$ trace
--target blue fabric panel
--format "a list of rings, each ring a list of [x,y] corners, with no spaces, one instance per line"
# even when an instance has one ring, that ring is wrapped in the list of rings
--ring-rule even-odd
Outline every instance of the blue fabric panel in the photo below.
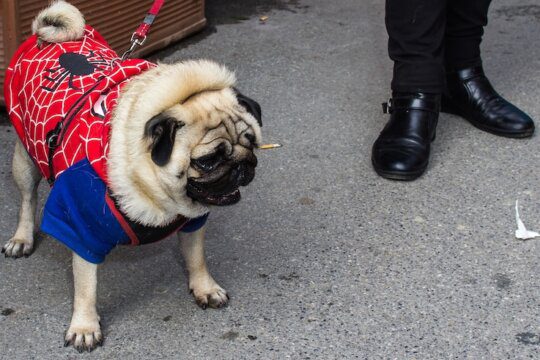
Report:
[[[105,257],[117,244],[129,242],[129,238],[120,225],[106,203],[105,196],[107,190],[105,184],[98,176],[87,159],[75,164],[62,173],[55,182],[45,206],[41,230],[59,240],[84,259],[92,263],[102,263]]]
[[[92,263],[100,263],[104,261],[106,255],[118,244],[129,244],[130,240],[106,202],[106,185],[97,174],[87,159],[84,159],[70,167],[57,178],[46,202],[41,226],[41,230],[60,241],[84,259]],[[204,226],[208,217],[208,213],[200,217],[189,220],[180,231],[188,233],[197,231]],[[137,235],[140,239],[140,235],[155,232],[154,237],[160,237],[162,228],[143,227]]]

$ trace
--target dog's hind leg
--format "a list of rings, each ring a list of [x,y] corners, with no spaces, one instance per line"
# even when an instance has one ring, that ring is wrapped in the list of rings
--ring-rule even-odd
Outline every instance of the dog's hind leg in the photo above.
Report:
[[[64,346],[72,345],[80,352],[87,351],[91,351],[102,344],[103,339],[100,327],[99,318],[96,308],[97,278],[97,265],[86,261],[73,252],[74,299],[72,320],[69,328],[66,333]]]
[[[195,298],[196,302],[201,308],[205,309],[209,306],[213,308],[219,308],[225,306],[229,299],[227,292],[217,284],[208,271],[206,264],[204,253],[204,240],[205,226],[200,229],[191,233],[179,233],[179,238],[189,277],[189,288]]]
[[[37,196],[37,187],[41,178],[41,175],[20,141],[16,142],[12,166],[13,176],[21,195],[21,205],[19,213],[17,229],[13,237],[3,246],[2,251],[6,257],[10,257],[17,258],[23,256],[29,256],[33,249],[34,241],[35,219]]]

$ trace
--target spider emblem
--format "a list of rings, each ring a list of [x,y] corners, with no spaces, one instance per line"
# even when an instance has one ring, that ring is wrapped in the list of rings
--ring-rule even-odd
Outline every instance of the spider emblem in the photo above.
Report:
[[[65,79],[69,77],[68,86],[72,89],[79,90],[81,89],[73,84],[73,80],[74,76],[83,76],[92,74],[96,69],[101,70],[100,65],[108,66],[109,62],[103,58],[99,53],[97,56],[91,50],[87,56],[79,53],[69,52],[64,53],[59,56],[59,66],[47,69],[46,72],[57,75],[45,76],[43,77],[53,83],[50,87],[42,85],[41,89],[52,92],[56,91]]]

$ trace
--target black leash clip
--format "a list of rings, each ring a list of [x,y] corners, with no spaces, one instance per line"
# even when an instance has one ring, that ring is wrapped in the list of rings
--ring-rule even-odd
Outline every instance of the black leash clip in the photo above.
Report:
[[[60,121],[55,127],[55,128],[49,131],[46,136],[46,142],[49,149],[50,150],[55,150],[59,145],[58,141],[59,137],[62,127],[62,122]]]
[[[50,185],[54,184],[55,178],[54,167],[53,163],[53,159],[56,148],[60,145],[59,138],[60,140],[60,134],[63,126],[63,122],[61,120],[55,127],[55,128],[49,131],[46,136],[46,143],[48,147],[48,160],[49,176],[47,180]]]

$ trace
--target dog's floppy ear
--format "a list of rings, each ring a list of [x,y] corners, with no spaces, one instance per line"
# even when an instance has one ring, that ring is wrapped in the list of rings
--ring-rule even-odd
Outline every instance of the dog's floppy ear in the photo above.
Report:
[[[160,166],[164,166],[169,162],[172,152],[177,130],[184,125],[181,121],[161,113],[149,119],[145,126],[145,137],[151,140],[151,144],[149,148],[151,152],[151,157],[154,163]]]
[[[260,105],[254,100],[246,96],[241,93],[235,88],[234,90],[239,103],[241,105],[252,115],[254,116],[260,126],[262,127],[262,114]]]

